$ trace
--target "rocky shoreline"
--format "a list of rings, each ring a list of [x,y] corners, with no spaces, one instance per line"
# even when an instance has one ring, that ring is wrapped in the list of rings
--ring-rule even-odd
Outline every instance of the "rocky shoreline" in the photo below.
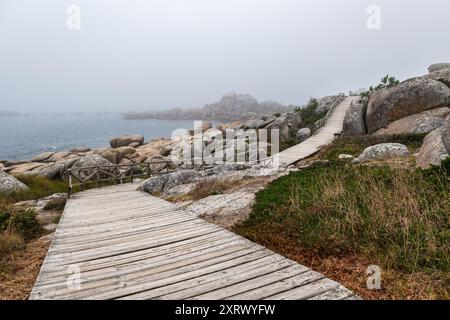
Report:
[[[347,136],[419,134],[427,134],[425,142],[417,156],[417,166],[424,168],[438,164],[450,154],[450,68],[445,64],[437,64],[428,68],[431,72],[423,76],[409,79],[393,86],[373,91],[365,105],[363,99],[351,106],[345,117],[342,135]],[[182,156],[183,147],[186,143],[191,146],[194,144],[194,129],[173,138],[159,138],[146,142],[142,135],[124,136],[115,138],[110,141],[110,148],[91,149],[84,146],[66,151],[42,153],[29,160],[19,161],[0,161],[1,182],[3,189],[22,188],[19,184],[13,182],[13,176],[34,175],[54,179],[61,179],[65,170],[79,167],[145,164],[160,161],[170,162],[173,156]],[[202,146],[206,147],[213,141],[216,133],[225,133],[226,129],[243,130],[278,130],[281,144],[291,142],[298,143],[305,140],[312,134],[298,109],[287,113],[266,115],[247,120],[235,121],[219,125],[213,129],[211,123],[204,122],[199,130],[203,131]],[[337,96],[330,96],[318,100],[314,113],[325,114]],[[380,152],[367,152],[369,159],[381,154],[398,155],[398,146],[387,147],[382,145]],[[242,99],[251,101],[250,97],[240,98],[233,95],[227,98],[238,99],[232,104],[235,109],[242,104]],[[162,170],[169,166],[160,163],[153,169]]]

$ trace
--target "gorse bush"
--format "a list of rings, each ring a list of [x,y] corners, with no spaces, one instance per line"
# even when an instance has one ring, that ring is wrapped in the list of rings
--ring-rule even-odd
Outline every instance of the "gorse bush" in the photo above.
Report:
[[[314,123],[322,118],[326,115],[327,111],[321,112],[317,112],[317,109],[319,105],[318,100],[314,98],[310,98],[309,102],[304,106],[295,108],[294,110],[299,113],[300,113],[302,119],[306,125],[308,127],[313,128]]]
[[[326,256],[334,256],[358,253],[381,261],[387,266],[410,272],[433,270],[448,272],[450,264],[450,249],[448,245],[449,233],[448,226],[450,207],[450,180],[442,167],[424,172],[419,170],[391,169],[387,167],[375,167],[353,166],[334,163],[325,167],[307,169],[281,178],[274,182],[265,190],[259,192],[249,220],[237,227],[236,231],[254,240],[268,245],[277,239],[288,239],[300,248]]]

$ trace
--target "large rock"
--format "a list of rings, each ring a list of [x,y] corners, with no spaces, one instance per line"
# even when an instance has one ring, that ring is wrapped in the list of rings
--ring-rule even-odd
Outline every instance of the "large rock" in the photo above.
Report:
[[[276,118],[274,117],[269,120],[249,120],[239,127],[245,130],[254,129],[256,130],[262,128],[266,126],[272,122],[275,121]]]
[[[439,165],[445,158],[449,157],[449,153],[446,148],[443,142],[442,136],[444,127],[440,127],[427,135],[424,140],[420,151],[416,160],[417,167],[424,168],[428,168],[432,165]]]
[[[442,139],[443,143],[445,146],[448,153],[450,153],[450,116],[448,116],[442,128]]]
[[[221,216],[226,215],[232,215],[237,213],[237,211],[245,209],[250,208],[254,201],[255,194],[251,192],[239,191],[234,193],[229,194],[217,195],[210,196],[195,202],[186,208],[185,210],[192,214],[196,216],[202,216],[217,215]]]
[[[10,174],[20,175],[25,174],[30,171],[35,170],[35,169],[40,167],[44,165],[42,163],[38,163],[32,162],[30,163],[26,163],[15,166],[10,170],[8,170]]]
[[[83,179],[91,175],[93,171],[92,167],[103,167],[102,170],[106,172],[110,172],[112,173],[115,171],[117,174],[117,169],[109,167],[113,165],[110,161],[97,154],[90,154],[79,158],[71,167],[73,174]],[[110,175],[106,174],[100,174],[100,178],[110,178]],[[94,180],[97,177],[93,177]]]
[[[375,132],[374,135],[392,135],[407,134],[424,133],[428,133],[443,125],[446,117],[450,112],[450,108],[444,107],[445,108],[440,108],[429,110],[416,114],[394,121],[385,128],[383,128]]]
[[[276,129],[279,130],[279,134],[280,142],[285,142],[293,138],[299,128],[300,129],[303,125],[303,121],[299,112],[292,112],[287,114],[282,115],[265,127],[265,129],[272,130]]]
[[[64,161],[60,161],[60,162],[49,163],[37,168],[30,171],[25,174],[45,177],[51,179],[57,179],[61,178],[63,174],[65,169],[68,168],[68,167]]]
[[[435,80],[423,77],[419,78],[410,79],[392,88],[380,90],[374,93],[370,98],[366,115],[366,122],[368,133],[372,133],[384,127],[397,120],[429,109],[445,107],[450,105],[450,89],[442,83]]]
[[[105,166],[112,166],[113,164],[109,161],[101,156],[96,154],[91,154],[79,158],[73,165],[72,168],[90,167]]]
[[[55,152],[45,152],[38,155],[31,160],[31,162],[44,162],[50,158]]]
[[[150,178],[146,180],[142,183],[142,189],[148,193],[155,194],[162,193],[164,190],[172,188],[178,185],[188,184],[193,182],[198,181],[204,176],[203,172],[195,170],[180,170],[174,172],[162,175],[157,175]]]
[[[28,189],[28,187],[24,184],[11,175],[10,175],[5,172],[0,171],[0,193],[2,194],[6,194],[17,191],[23,191]]]
[[[354,162],[361,162],[377,160],[383,160],[395,158],[402,158],[409,157],[410,154],[408,149],[405,145],[397,143],[383,143],[366,148],[358,157],[359,158],[354,159]]]
[[[127,135],[125,136],[117,137],[111,140],[110,144],[112,148],[117,148],[125,146],[129,146],[131,144],[137,143],[141,146],[144,142],[144,137],[141,135]]]
[[[347,111],[344,118],[342,135],[347,136],[355,136],[362,135],[366,134],[365,115],[365,109],[360,99],[359,101],[352,103],[350,107]]]
[[[302,128],[297,131],[296,138],[297,142],[300,143],[304,141],[310,137],[311,135],[311,129],[307,128]]]
[[[450,63],[437,63],[435,64],[434,64],[429,67],[428,68],[429,73],[430,73],[444,69],[450,68]]]
[[[61,152],[57,152],[50,156],[46,161],[49,162],[53,162],[60,161],[70,156],[71,156],[71,154],[70,152],[62,151]]]
[[[339,96],[338,95],[334,95],[332,96],[327,96],[322,98],[318,100],[318,107],[316,108],[315,113],[321,113],[328,112],[331,107],[335,101]]]
[[[450,68],[446,68],[448,69],[444,69],[437,71],[431,73],[424,77],[429,78],[430,78],[445,84],[446,86],[450,87]]]
[[[77,147],[69,150],[69,152],[78,153],[83,153],[91,151],[91,148],[84,146],[80,146],[82,147]]]

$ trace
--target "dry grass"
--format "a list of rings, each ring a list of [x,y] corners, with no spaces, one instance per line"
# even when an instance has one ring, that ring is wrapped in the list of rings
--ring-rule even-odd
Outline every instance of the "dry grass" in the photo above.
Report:
[[[33,287],[41,265],[47,253],[50,242],[48,241],[38,239],[33,241],[26,245],[25,249],[17,251],[7,256],[4,260],[4,262],[7,272],[0,271],[0,300],[22,300],[27,299],[30,292]]]
[[[213,179],[209,179],[200,182],[196,185],[195,189],[188,193],[187,196],[190,200],[194,200],[194,201],[202,199],[212,195],[222,194],[226,191],[234,187],[240,183],[236,181],[226,180]]]
[[[2,260],[6,257],[13,252],[24,248],[25,246],[25,241],[23,237],[18,233],[14,231],[8,230],[6,230],[1,233],[0,234],[0,272],[3,268],[1,267],[4,265]]]

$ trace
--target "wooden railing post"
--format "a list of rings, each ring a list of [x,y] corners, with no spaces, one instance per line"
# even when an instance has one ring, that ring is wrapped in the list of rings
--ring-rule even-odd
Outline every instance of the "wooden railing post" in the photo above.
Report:
[[[67,179],[68,186],[67,190],[68,196],[68,198],[70,198],[72,193],[72,176],[71,169],[69,169],[67,170],[68,176],[68,181]]]

